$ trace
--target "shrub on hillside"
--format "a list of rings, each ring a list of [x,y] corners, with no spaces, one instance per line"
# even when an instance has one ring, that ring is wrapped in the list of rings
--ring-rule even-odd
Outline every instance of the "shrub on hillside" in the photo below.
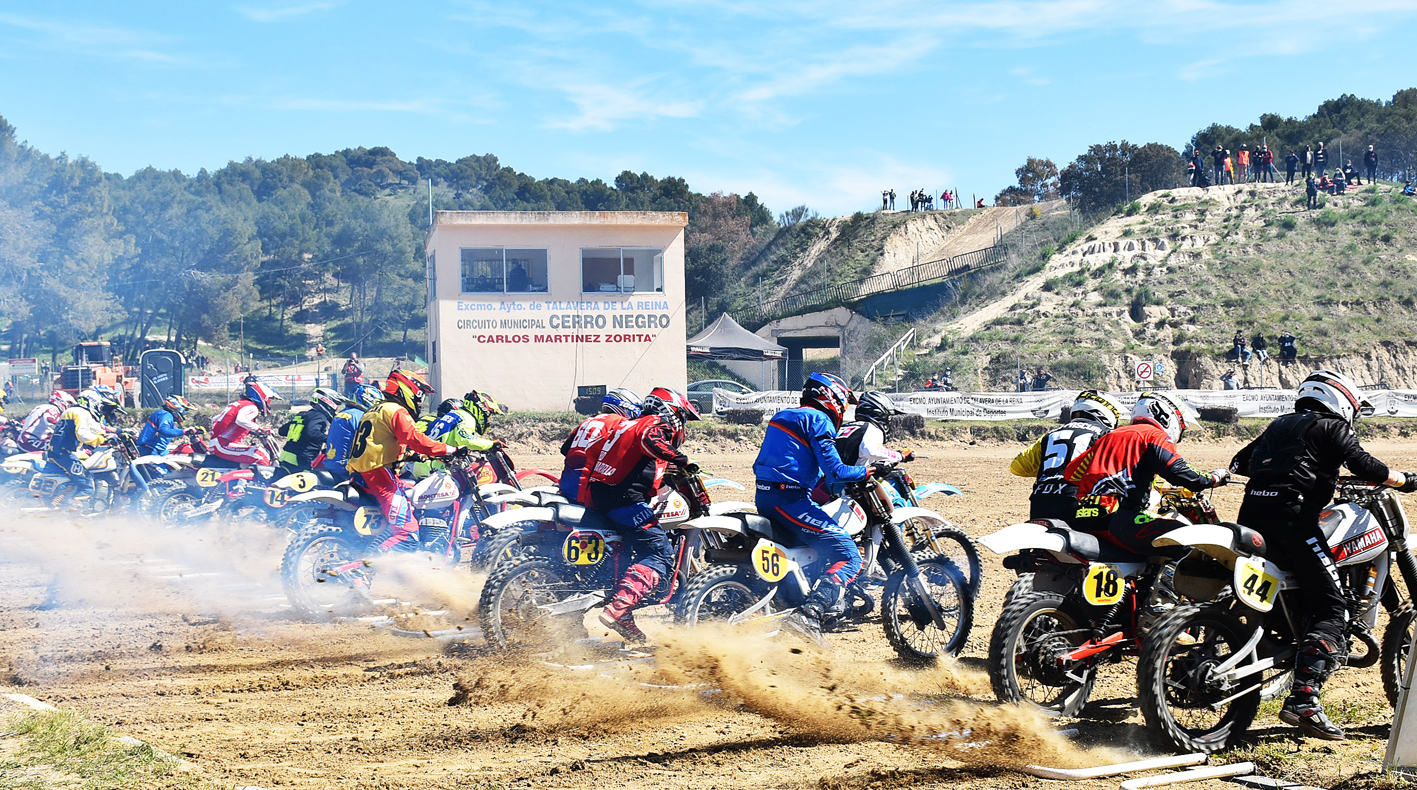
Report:
[[[599,396],[589,396],[587,397],[577,397],[574,401],[574,408],[577,413],[587,416],[593,415],[598,412],[603,399]]]
[[[734,408],[720,412],[719,417],[728,423],[739,425],[760,425],[765,417],[765,413],[762,409],[745,408]]]
[[[1197,409],[1200,420],[1225,424],[1234,424],[1238,423],[1238,409],[1234,407],[1222,406],[1204,406]]]
[[[890,417],[890,426],[893,433],[897,435],[908,436],[917,436],[924,430],[926,422],[924,416],[919,414],[903,414]]]

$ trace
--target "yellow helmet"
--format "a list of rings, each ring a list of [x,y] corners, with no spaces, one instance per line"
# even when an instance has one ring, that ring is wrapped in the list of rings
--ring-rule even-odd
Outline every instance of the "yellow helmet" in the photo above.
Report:
[[[381,389],[386,400],[402,405],[416,418],[419,414],[424,397],[433,391],[431,385],[416,373],[406,370],[394,370],[386,378]]]

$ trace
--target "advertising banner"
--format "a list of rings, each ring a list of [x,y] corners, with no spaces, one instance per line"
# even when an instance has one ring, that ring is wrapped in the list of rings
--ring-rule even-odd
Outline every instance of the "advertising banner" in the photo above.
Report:
[[[1072,390],[1050,390],[1039,392],[1007,393],[924,392],[890,394],[891,400],[904,410],[933,419],[988,420],[1057,419],[1077,394]],[[1166,392],[1178,396],[1192,411],[1204,407],[1234,407],[1241,418],[1272,418],[1293,411],[1296,390],[1256,389],[1252,390],[1171,390]],[[756,408],[771,413],[798,405],[799,393],[795,391],[778,391],[735,394],[721,389],[714,389],[715,411],[731,408]],[[1417,417],[1417,390],[1384,390],[1367,393],[1375,408],[1375,417]],[[1111,393],[1128,408],[1136,401],[1139,392]]]

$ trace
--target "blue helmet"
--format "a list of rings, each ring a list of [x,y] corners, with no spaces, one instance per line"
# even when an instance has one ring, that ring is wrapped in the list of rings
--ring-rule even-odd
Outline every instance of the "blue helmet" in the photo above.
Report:
[[[856,396],[841,378],[832,374],[812,372],[804,383],[800,401],[801,405],[815,408],[827,414],[837,428],[841,426],[848,405],[858,402]]]
[[[602,400],[601,413],[614,413],[630,419],[636,419],[642,415],[642,399],[638,394],[628,388],[618,387],[608,391]]]
[[[372,409],[385,400],[383,394],[377,386],[366,384],[358,387],[355,391],[352,398],[353,403],[365,411]]]
[[[271,401],[281,397],[272,387],[257,380],[254,376],[246,377],[244,382],[245,386],[243,397],[256,405],[262,414],[268,413]]]

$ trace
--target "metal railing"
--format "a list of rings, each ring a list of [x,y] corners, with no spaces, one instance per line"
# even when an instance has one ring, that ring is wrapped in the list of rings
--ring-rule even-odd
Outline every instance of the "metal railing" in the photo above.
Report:
[[[1006,258],[1006,248],[1000,244],[991,247],[931,261],[845,283],[810,290],[762,303],[757,310],[749,313],[748,320],[765,322],[820,306],[836,306],[860,300],[870,296],[947,279],[1003,263]]]
[[[877,372],[888,363],[894,365],[894,377],[892,381],[892,390],[899,384],[899,361],[902,351],[907,347],[913,346],[916,339],[916,329],[912,327],[870,366],[863,376],[863,384],[866,389],[874,388]]]

